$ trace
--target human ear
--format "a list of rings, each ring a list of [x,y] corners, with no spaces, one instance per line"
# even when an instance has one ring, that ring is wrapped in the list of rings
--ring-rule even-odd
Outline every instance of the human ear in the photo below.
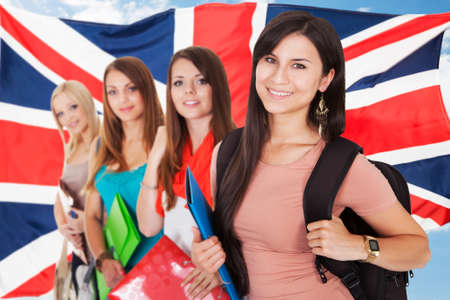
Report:
[[[322,77],[318,90],[323,93],[324,92],[325,92],[332,81],[334,77],[335,73],[335,70],[332,68],[326,75]]]

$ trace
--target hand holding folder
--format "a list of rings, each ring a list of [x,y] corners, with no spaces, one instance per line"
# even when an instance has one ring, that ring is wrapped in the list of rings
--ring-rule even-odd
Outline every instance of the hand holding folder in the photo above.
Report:
[[[108,218],[104,228],[104,232],[107,248],[111,251],[113,258],[121,262],[122,266],[126,266],[126,265],[139,244],[141,239],[138,231],[126,207],[125,203],[119,194],[117,193],[112,204]],[[100,300],[105,299],[110,289],[107,287],[102,274],[97,269],[96,273]]]
[[[193,217],[197,224],[203,239],[208,239],[214,235],[212,224],[212,212],[202,192],[191,171],[188,166],[186,173],[186,197],[189,209]],[[220,267],[218,271],[225,285],[225,287],[229,295],[232,300],[238,300],[240,299],[229,274],[225,264]]]
[[[177,300],[188,299],[184,292],[189,288],[189,284],[183,287],[180,286],[185,277],[195,268],[190,259],[171,239],[164,235],[158,242],[107,296],[111,300],[148,299],[172,299]],[[225,300],[229,300],[229,297],[218,286],[202,300],[212,300],[216,299]]]

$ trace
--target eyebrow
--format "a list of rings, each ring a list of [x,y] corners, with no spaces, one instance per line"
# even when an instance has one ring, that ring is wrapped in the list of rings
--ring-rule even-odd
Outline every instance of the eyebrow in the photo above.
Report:
[[[311,61],[305,58],[297,58],[290,60],[293,61],[297,61],[295,62],[300,61],[306,61],[311,63]]]
[[[199,73],[195,75],[193,76],[195,77],[203,77],[203,74]],[[174,76],[174,78],[184,78],[184,76],[182,75],[178,75]]]
[[[305,58],[294,58],[290,60],[293,61],[298,62],[302,61],[306,61],[310,63],[312,62],[309,59]],[[267,55],[277,57],[278,59],[278,56],[272,53],[268,53]]]
[[[108,88],[118,88],[114,85],[110,84],[105,86]],[[127,83],[126,82],[125,87],[126,87],[130,85],[136,85],[131,81]]]

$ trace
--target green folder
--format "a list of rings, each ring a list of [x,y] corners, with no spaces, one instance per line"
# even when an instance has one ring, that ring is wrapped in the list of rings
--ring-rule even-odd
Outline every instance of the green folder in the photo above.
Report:
[[[112,252],[114,259],[119,260],[124,267],[131,257],[141,240],[139,233],[133,221],[121,196],[117,193],[112,204],[108,218],[104,228],[105,239],[107,247]],[[97,283],[99,295],[99,300],[105,300],[110,290],[106,285],[102,274],[97,269],[96,271]]]

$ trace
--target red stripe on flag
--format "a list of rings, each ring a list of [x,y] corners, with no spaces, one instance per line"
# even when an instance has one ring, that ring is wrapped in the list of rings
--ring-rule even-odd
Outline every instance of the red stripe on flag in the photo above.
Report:
[[[437,14],[421,16],[410,21],[361,41],[344,49],[345,59],[347,61],[378,48],[401,40],[428,30],[446,23],[450,21],[450,13],[445,13],[441,14]]]
[[[103,95],[102,82],[76,65],[54,50],[36,36],[19,22],[0,5],[1,25],[9,34],[35,57],[43,64],[51,70],[66,80],[73,79],[80,81],[88,88],[94,98],[102,101]]]
[[[21,285],[12,291],[1,297],[4,298],[29,297],[36,297],[40,296],[49,292],[53,289],[54,285],[55,263],[45,269],[35,276],[31,278]]]
[[[252,56],[249,44],[252,32],[252,17],[256,7],[256,3],[245,3],[236,5],[210,4],[194,7],[194,45],[203,46],[210,48],[218,54],[224,64],[230,86],[231,97],[232,101],[232,114],[235,121],[239,127],[244,125],[248,99],[248,94],[251,76],[251,64]]]
[[[434,220],[438,224],[441,226],[449,222],[450,222],[450,209],[436,204],[432,202],[411,194],[411,208],[412,214],[418,215],[422,218],[430,218]]]
[[[444,107],[439,86],[433,86],[393,97],[366,107],[348,110],[346,112],[346,128],[344,136],[355,141],[364,147],[364,153],[367,155],[375,153],[394,150],[445,141],[450,139],[450,123]]]
[[[57,130],[25,125],[7,121],[0,120],[0,166],[0,182],[20,183],[46,185],[56,185],[62,172],[64,154],[60,137]]]

